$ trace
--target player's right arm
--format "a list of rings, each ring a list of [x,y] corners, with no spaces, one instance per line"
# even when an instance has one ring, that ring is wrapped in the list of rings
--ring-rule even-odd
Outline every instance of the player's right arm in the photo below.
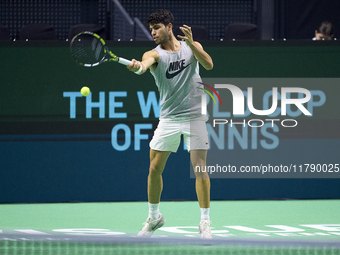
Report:
[[[137,72],[142,66],[141,72],[138,74],[140,75],[144,73],[149,69],[152,71],[157,67],[157,64],[159,60],[159,55],[157,51],[155,50],[150,50],[152,51],[145,52],[142,58],[142,61],[140,62],[134,59],[132,59],[132,63],[126,67],[131,71],[133,72]]]

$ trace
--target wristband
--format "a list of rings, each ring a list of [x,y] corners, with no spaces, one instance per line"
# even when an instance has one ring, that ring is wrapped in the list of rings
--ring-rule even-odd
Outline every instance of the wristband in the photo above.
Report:
[[[134,72],[136,74],[142,73],[141,72],[143,68],[141,63],[140,66],[140,67],[138,71]]]

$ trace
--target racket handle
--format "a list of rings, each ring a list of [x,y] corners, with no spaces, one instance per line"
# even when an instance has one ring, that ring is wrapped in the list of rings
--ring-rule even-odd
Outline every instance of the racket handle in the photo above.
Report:
[[[128,65],[132,63],[132,61],[119,57],[118,62],[119,63],[124,65]]]

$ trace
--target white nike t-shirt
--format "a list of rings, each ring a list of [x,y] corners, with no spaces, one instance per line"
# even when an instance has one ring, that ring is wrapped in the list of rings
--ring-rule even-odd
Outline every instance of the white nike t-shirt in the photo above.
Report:
[[[156,69],[150,73],[154,76],[154,78],[160,94],[161,102],[161,106],[160,119],[179,120],[177,121],[190,120],[202,116],[201,111],[201,100],[204,93],[199,87],[204,88],[199,82],[202,82],[199,72],[199,64],[189,46],[182,40],[180,50],[176,52],[170,52],[165,50],[158,46],[154,49],[159,53],[159,61]]]

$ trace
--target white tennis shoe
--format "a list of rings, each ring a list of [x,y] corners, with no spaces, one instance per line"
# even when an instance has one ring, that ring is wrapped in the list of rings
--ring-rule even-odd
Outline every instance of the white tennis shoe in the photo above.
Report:
[[[143,222],[144,226],[142,229],[137,235],[137,237],[151,237],[154,231],[159,228],[163,226],[165,224],[165,220],[163,215],[161,213],[159,219],[155,220],[151,217],[148,217],[147,221],[144,224]]]
[[[199,225],[199,232],[201,236],[201,239],[213,239],[213,238],[210,226],[210,222],[206,220],[201,220],[200,224]]]

